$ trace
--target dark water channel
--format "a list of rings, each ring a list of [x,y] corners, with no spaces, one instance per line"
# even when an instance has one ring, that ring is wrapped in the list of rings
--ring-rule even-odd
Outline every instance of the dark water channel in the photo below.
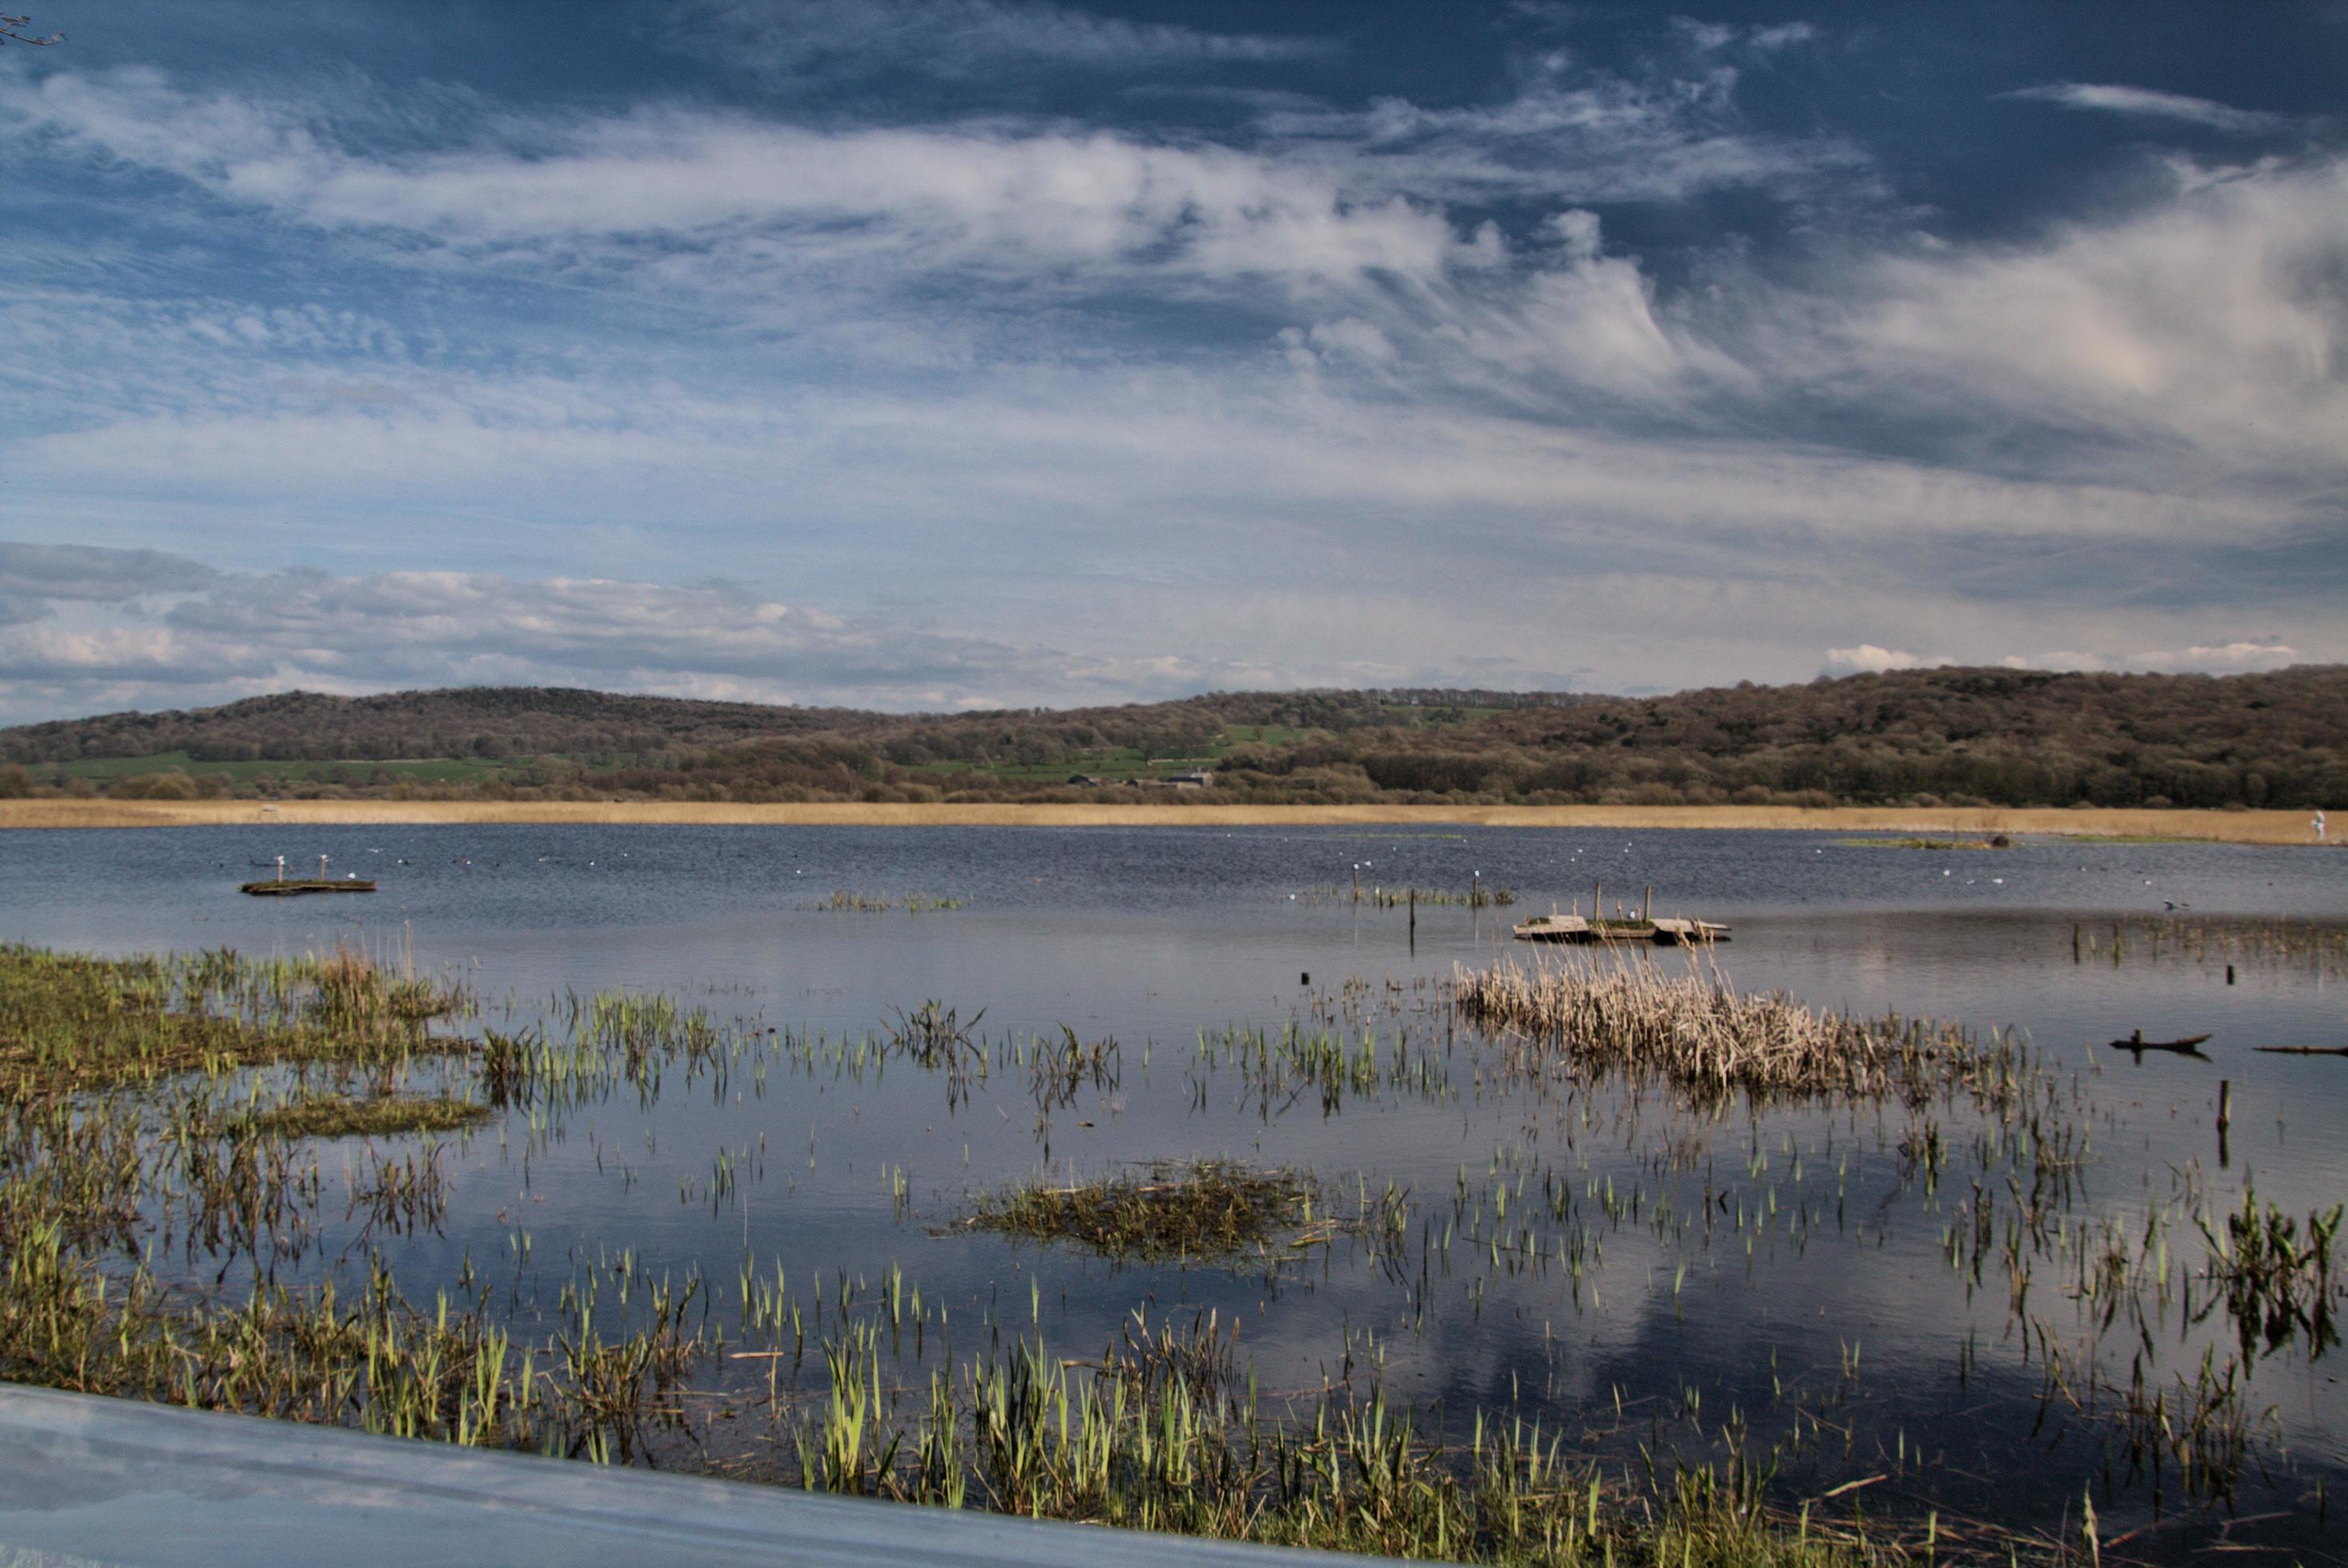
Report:
[[[263,827],[0,837],[0,939],[106,953],[232,946],[252,954],[359,946],[468,975],[492,1027],[520,1026],[567,991],[662,990],[726,1020],[822,1042],[726,1078],[578,1107],[554,1129],[492,1125],[443,1152],[450,1201],[440,1230],[385,1243],[412,1297],[475,1267],[502,1280],[518,1323],[549,1321],[561,1284],[625,1251],[644,1273],[699,1274],[730,1326],[744,1264],[798,1290],[899,1274],[946,1324],[899,1346],[909,1383],[984,1332],[1042,1336],[1068,1357],[1095,1355],[1131,1320],[1219,1312],[1267,1398],[1373,1381],[1457,1438],[1480,1410],[1535,1418],[1613,1461],[1775,1455],[1776,1496],[1879,1515],[1980,1519],[2053,1535],[2092,1493],[2106,1535],[2144,1526],[2129,1553],[2174,1559],[2224,1543],[2348,1561],[2334,1496],[2348,1479],[2348,1352],[2258,1343],[2218,1397],[2208,1377],[2241,1350],[2223,1305],[2167,1296],[2209,1260],[2198,1227],[2256,1196],[2300,1217],[2348,1198],[2348,1058],[2258,1054],[2259,1045],[2348,1045],[2348,854],[2311,850],[2031,841],[1997,852],[1859,848],[1819,833],[1498,830]],[[2079,1158],[2047,1184],[2013,1167],[2013,1131],[1966,1103],[1694,1107],[1667,1088],[1513,1072],[1451,1018],[1440,986],[1456,966],[1529,954],[1507,937],[1513,919],[1591,899],[1618,900],[1734,923],[1716,961],[1738,986],[1864,1012],[1927,1015],[2024,1033],[2050,1077],[2045,1106],[2076,1122]],[[1134,1161],[1204,1157],[1309,1169],[1344,1212],[1394,1191],[1408,1210],[1400,1257],[1342,1243],[1308,1249],[1281,1269],[1136,1266],[947,1229],[973,1194],[1038,1174],[1095,1178]],[[852,1045],[935,998],[1014,1058],[1029,1037],[1117,1041],[1117,1071],[1051,1104],[1007,1064],[960,1098],[908,1061],[857,1065]],[[1200,1041],[1297,1021],[1419,1061],[1409,1081],[1266,1088]],[[2238,1425],[2249,1446],[2216,1495],[2129,1448],[2131,1382],[2137,1399]],[[2028,1291],[2019,1299],[2002,1253],[1974,1275],[1967,1233],[1980,1211],[2029,1199],[2041,1222]],[[382,884],[373,897],[250,900],[233,887],[282,853],[297,868],[319,856]],[[1383,908],[1351,898],[1363,886],[1512,890],[1512,908]],[[956,909],[861,913],[818,907],[831,892],[960,899]],[[2207,1061],[2106,1047],[2136,1028],[2153,1039],[2208,1033]],[[332,1145],[319,1155],[331,1194],[352,1158]],[[2220,1080],[2232,1086],[2223,1148],[2215,1124]],[[816,1354],[786,1377],[822,1387]]]

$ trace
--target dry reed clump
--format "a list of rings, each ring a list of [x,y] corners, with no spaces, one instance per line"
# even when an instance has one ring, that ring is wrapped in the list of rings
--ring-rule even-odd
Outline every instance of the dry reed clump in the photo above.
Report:
[[[1956,1025],[1892,1016],[1874,1020],[1814,1009],[1781,994],[1740,993],[1716,968],[1702,962],[1673,975],[1653,962],[1575,955],[1527,967],[1509,958],[1482,970],[1455,969],[1453,999],[1473,1024],[1519,1041],[1534,1057],[1555,1054],[1575,1067],[1655,1075],[1695,1092],[1787,1096],[1920,1094],[1937,1082],[1955,1079],[1991,1093],[2011,1092],[2020,1058],[2013,1046],[1998,1036],[1985,1047]]]

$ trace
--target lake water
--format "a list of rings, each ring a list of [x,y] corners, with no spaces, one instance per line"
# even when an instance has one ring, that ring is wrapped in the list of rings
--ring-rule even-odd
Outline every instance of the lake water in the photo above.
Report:
[[[2348,1059],[2258,1054],[2260,1045],[2348,1045],[2348,854],[2312,850],[2029,841],[1996,852],[1854,847],[1828,834],[1414,829],[260,828],[0,837],[0,939],[107,953],[230,946],[252,954],[356,945],[465,973],[494,1028],[521,1027],[565,992],[663,990],[754,1030],[827,1042],[731,1078],[585,1105],[541,1134],[499,1125],[450,1147],[442,1227],[383,1243],[412,1298],[476,1265],[513,1276],[508,1309],[524,1327],[553,1321],[561,1283],[627,1249],[647,1273],[698,1271],[730,1315],[745,1259],[798,1281],[901,1277],[957,1323],[1043,1336],[1069,1357],[1097,1355],[1139,1309],[1158,1322],[1217,1310],[1270,1397],[1371,1380],[1462,1438],[1478,1409],[1535,1417],[1612,1461],[1648,1450],[1717,1459],[1726,1429],[1776,1456],[1776,1496],[1847,1506],[2056,1532],[2091,1489],[2106,1533],[2145,1525],[2131,1552],[2178,1559],[2221,1539],[2341,1561],[2327,1498],[2348,1478],[2348,1357],[2296,1339],[2252,1347],[2222,1408],[2250,1434],[2249,1458],[2215,1501],[2128,1451],[2126,1387],[2189,1403],[2204,1355],[2239,1349],[2224,1305],[2142,1298],[2116,1318],[2095,1261],[2165,1214],[2163,1277],[2199,1277],[2208,1249],[2188,1218],[2238,1208],[2245,1189],[2300,1217],[2348,1197]],[[1507,928],[1531,912],[1638,901],[1652,885],[1656,908],[1733,923],[1714,961],[1741,987],[1868,1014],[1927,1015],[2025,1034],[2083,1142],[2052,1183],[2017,1179],[2011,1130],[1955,1095],[1931,1105],[1693,1106],[1668,1089],[1518,1071],[1450,1016],[1441,986],[1457,967],[1531,956]],[[1402,1254],[1332,1245],[1280,1270],[1129,1265],[953,1228],[973,1197],[1041,1173],[1087,1180],[1140,1161],[1205,1157],[1308,1169],[1344,1210],[1394,1191],[1406,1209]],[[1421,1065],[1335,1094],[1247,1073],[1200,1039],[1318,1018]],[[935,999],[1006,1054],[965,1099],[902,1058],[858,1069],[847,1047]],[[1119,1044],[1115,1072],[1049,1096],[1012,1061],[1064,1032]],[[234,890],[281,854],[298,871],[318,857],[381,883],[374,896],[252,900]],[[1972,1246],[2024,1212],[2041,1228],[2037,1267],[2019,1305],[2005,1264],[1972,1274]],[[1361,886],[1511,890],[1513,906],[1385,908],[1352,898]],[[818,907],[836,892],[961,900],[954,909],[860,913]],[[2208,1033],[2207,1060],[2109,1049],[2136,1028],[2153,1040]],[[928,1336],[898,1350],[909,1368],[946,1353]],[[2220,1080],[2232,1085],[2228,1137],[2214,1128]],[[327,1150],[330,1191],[353,1156]]]

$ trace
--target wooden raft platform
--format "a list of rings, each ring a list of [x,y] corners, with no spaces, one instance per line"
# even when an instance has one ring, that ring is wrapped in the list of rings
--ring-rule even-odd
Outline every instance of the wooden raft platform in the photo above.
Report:
[[[1552,913],[1514,925],[1513,934],[1517,940],[1571,944],[1618,943],[1645,943],[1659,945],[1707,944],[1728,940],[1730,927],[1724,923],[1672,916],[1652,916],[1653,886],[1647,888],[1637,916],[1619,913],[1614,918],[1584,918],[1577,909],[1568,913]],[[1593,910],[1603,909],[1601,884],[1593,888]]]
[[[1649,943],[1659,946],[1726,941],[1731,928],[1723,923],[1676,917],[1591,921],[1580,914],[1552,914],[1517,923],[1512,930],[1517,940],[1573,944],[1611,943]]]

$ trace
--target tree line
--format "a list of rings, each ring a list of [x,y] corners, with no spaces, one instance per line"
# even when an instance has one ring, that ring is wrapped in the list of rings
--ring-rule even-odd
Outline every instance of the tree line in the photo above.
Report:
[[[730,800],[944,800],[1157,799],[1170,770],[1203,770],[1213,798],[1236,801],[2265,807],[2312,808],[2348,801],[2348,666],[2302,666],[2278,673],[2229,676],[2077,674],[1958,668],[1895,672],[1772,687],[1748,683],[1646,698],[1437,689],[1210,694],[1180,701],[1080,709],[917,715],[648,697],[550,688],[472,688],[348,697],[292,692],[197,711],[114,715],[0,729],[0,792],[386,793]],[[386,765],[426,758],[494,763],[469,779],[422,783]],[[105,778],[109,760],[183,755],[177,768]]]

